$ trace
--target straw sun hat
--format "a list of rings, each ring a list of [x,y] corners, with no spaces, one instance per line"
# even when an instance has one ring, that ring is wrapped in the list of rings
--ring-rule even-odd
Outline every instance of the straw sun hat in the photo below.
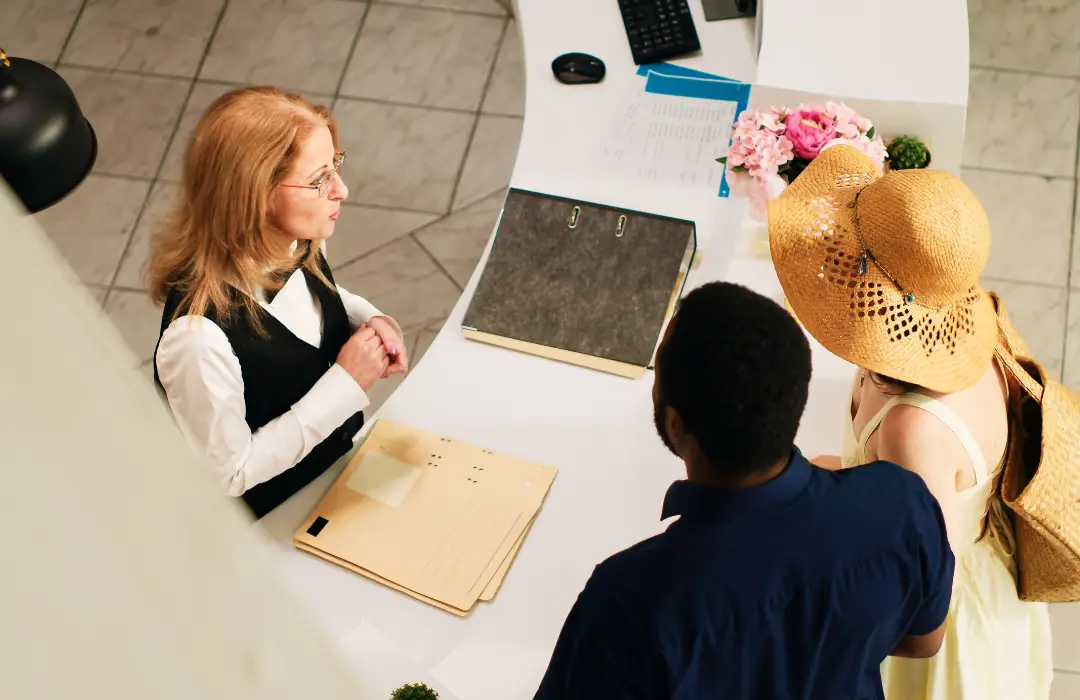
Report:
[[[816,340],[840,358],[877,373],[946,394],[972,386],[986,371],[997,345],[998,334],[994,304],[977,282],[991,250],[988,217],[971,191],[957,178],[945,172],[926,170],[899,170],[884,176],[873,162],[854,147],[839,144],[821,152],[778,198],[767,203],[771,255],[792,312]]]

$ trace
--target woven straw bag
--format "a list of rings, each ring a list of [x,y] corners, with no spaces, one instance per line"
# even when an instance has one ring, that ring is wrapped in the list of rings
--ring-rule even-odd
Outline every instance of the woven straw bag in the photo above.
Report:
[[[1034,359],[1010,320],[1003,304],[996,295],[991,294],[997,313],[1000,336],[996,354],[1008,371],[1010,388],[1010,439],[1000,488],[1002,500],[1011,512],[1015,532],[1019,595],[1022,600],[1036,602],[1080,602],[1080,395],[1067,389],[1049,375]]]

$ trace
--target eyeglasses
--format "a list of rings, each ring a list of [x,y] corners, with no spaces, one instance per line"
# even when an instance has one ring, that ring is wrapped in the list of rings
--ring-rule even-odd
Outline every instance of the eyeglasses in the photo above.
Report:
[[[281,184],[282,187],[307,189],[317,190],[320,197],[325,197],[328,195],[334,174],[339,172],[345,160],[345,152],[336,152],[334,156],[333,165],[332,169],[326,172],[313,182],[305,185],[293,184]]]

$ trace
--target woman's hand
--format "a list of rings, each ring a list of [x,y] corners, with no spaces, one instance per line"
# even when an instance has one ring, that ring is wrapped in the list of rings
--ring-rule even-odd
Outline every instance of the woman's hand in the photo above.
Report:
[[[406,373],[409,367],[406,348],[398,327],[389,317],[377,316],[370,319],[367,325],[375,332],[382,341],[390,361],[383,378]]]
[[[345,369],[366,393],[380,379],[386,375],[390,362],[387,352],[381,339],[372,328],[363,326],[354,333],[342,347],[337,358],[337,363]]]

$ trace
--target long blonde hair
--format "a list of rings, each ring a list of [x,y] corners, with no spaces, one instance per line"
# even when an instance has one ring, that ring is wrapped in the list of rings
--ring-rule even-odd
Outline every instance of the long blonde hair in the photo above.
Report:
[[[298,257],[317,278],[329,286],[308,241],[299,241],[295,258],[283,254],[281,232],[273,222],[273,196],[297,158],[302,142],[317,126],[328,126],[336,148],[339,141],[336,122],[325,107],[313,104],[298,96],[270,86],[241,88],[222,95],[210,105],[197,124],[184,156],[180,201],[162,223],[154,241],[146,273],[151,296],[160,305],[174,289],[182,295],[174,316],[215,314],[222,324],[233,318],[238,299],[258,333],[265,333],[260,318],[262,310],[252,294],[254,290],[281,287],[283,273]],[[229,287],[236,287],[247,293],[235,294]]]

